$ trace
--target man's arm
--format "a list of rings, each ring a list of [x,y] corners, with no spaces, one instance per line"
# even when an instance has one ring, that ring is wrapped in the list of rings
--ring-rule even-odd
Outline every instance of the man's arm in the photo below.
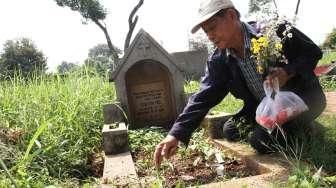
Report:
[[[208,61],[206,70],[205,75],[202,79],[201,84],[201,88],[197,93],[190,97],[188,103],[181,114],[178,117],[169,133],[169,135],[173,136],[184,143],[188,144],[192,133],[200,124],[203,119],[210,109],[217,104],[226,96],[228,92],[227,86],[227,79],[223,67],[224,62],[218,62]]]
[[[280,87],[284,86],[287,82],[289,80],[293,77],[300,75],[304,75],[308,73],[308,72],[312,72],[319,60],[322,56],[322,52],[320,48],[310,39],[304,34],[296,28],[291,25],[287,22],[284,22],[280,24],[279,23],[276,33],[282,40],[283,47],[283,51],[284,55],[288,61],[288,64],[282,65],[281,67],[277,67],[273,69],[266,79],[269,83],[273,78],[277,77],[279,82]]]
[[[228,80],[227,77],[229,69],[225,63],[225,61],[217,50],[215,53],[219,54],[216,59],[212,57],[207,63],[205,74],[201,82],[201,87],[200,91],[193,95],[189,100],[187,105],[177,119],[174,124],[168,135],[157,145],[154,154],[154,158],[156,167],[159,167],[161,162],[164,157],[168,159],[175,154],[178,145],[178,141],[183,141],[186,145],[189,142],[192,132],[198,127],[200,123],[211,107],[212,107],[219,103],[224,97],[228,93],[227,84]]]
[[[320,48],[309,38],[304,34],[296,28],[292,26],[285,22],[286,23],[279,24],[277,31],[277,35],[282,39],[283,45],[283,50],[284,54],[288,61],[288,63],[283,68],[289,76],[293,76],[297,74],[303,74],[307,71],[312,71],[315,67],[318,61],[322,56],[322,52]],[[286,33],[286,25],[292,28]]]

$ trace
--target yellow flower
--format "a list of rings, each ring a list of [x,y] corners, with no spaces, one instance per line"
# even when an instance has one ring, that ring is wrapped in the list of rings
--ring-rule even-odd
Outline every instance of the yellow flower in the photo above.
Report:
[[[280,51],[282,48],[282,44],[278,42],[278,43],[275,44],[275,46],[276,50]]]
[[[258,41],[260,39],[257,40],[254,38],[251,39],[252,44],[252,48],[251,49],[252,53],[258,56],[260,52],[261,48],[261,46]]]
[[[258,65],[257,66],[257,72],[261,74],[265,71],[264,70],[263,68],[260,64]]]
[[[268,43],[269,43],[267,38],[265,37],[260,37],[258,40],[259,45],[264,48],[267,48],[268,47]]]
[[[256,70],[259,74],[260,73],[268,72],[269,67],[271,67],[275,61],[277,61],[283,58],[282,55],[282,48],[281,39],[277,36],[273,27],[269,27],[270,31],[265,31],[264,35],[258,38],[252,38],[251,41],[251,50],[252,58],[256,61],[251,61],[256,63]]]
[[[254,38],[251,39],[252,45],[253,45],[257,43],[257,40]]]
[[[267,41],[266,41],[262,44],[264,48],[267,48],[269,46],[269,42]]]
[[[267,40],[263,42],[262,45],[264,48],[267,48],[269,43],[268,42]]]
[[[264,37],[260,37],[258,40],[258,42],[263,43],[265,40],[266,42],[266,37],[262,36]]]
[[[258,55],[260,51],[260,47],[258,46],[254,46],[253,50],[253,54],[254,54]]]

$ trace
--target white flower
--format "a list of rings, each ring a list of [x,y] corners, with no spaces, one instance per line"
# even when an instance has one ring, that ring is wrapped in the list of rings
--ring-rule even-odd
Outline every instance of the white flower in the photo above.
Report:
[[[313,176],[314,177],[312,177],[314,182],[317,183],[318,183],[321,178],[322,165],[318,170]]]
[[[282,35],[285,36],[286,36],[286,32],[287,34],[286,30],[284,31],[283,31]]]
[[[292,38],[293,37],[292,33],[288,33],[287,36],[288,38]]]
[[[290,24],[286,24],[286,31],[289,32],[292,28]]]

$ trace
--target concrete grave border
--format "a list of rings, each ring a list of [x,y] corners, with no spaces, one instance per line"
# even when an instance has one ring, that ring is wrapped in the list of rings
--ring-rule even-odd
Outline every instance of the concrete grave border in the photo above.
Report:
[[[242,159],[247,166],[249,168],[257,172],[258,175],[225,181],[201,185],[196,187],[207,187],[211,188],[226,187],[234,188],[237,187],[254,187],[263,188],[272,187],[272,184],[276,182],[283,182],[289,177],[289,166],[285,159],[279,154],[257,155],[250,146],[238,142],[234,143],[221,139],[211,139],[212,142],[218,147],[224,150],[226,154]],[[129,187],[147,187],[146,185],[142,185],[139,182],[131,155],[129,151],[115,155],[109,155],[105,156],[104,173],[103,179],[106,180],[117,177],[122,179],[124,186],[125,184]],[[206,129],[216,123],[220,123],[229,117],[227,113],[216,115],[207,115],[202,124]],[[99,186],[101,187],[114,187],[108,181]]]
[[[224,154],[225,153],[235,156],[243,160],[249,169],[255,170],[259,175],[236,179],[226,181],[222,182],[213,183],[199,186],[200,187],[210,187],[208,188],[227,187],[233,188],[238,187],[254,187],[263,188],[272,187],[272,184],[276,182],[280,182],[284,181],[288,178],[289,174],[288,162],[279,154],[273,153],[275,154],[261,155],[257,154],[250,146],[242,143],[236,142],[230,142],[223,139],[211,139],[212,142],[219,147],[224,150]],[[207,115],[202,124],[202,125],[207,131],[209,136],[209,130],[207,130],[210,126],[215,126],[216,123],[221,123],[229,118],[232,114],[225,113],[215,115]]]

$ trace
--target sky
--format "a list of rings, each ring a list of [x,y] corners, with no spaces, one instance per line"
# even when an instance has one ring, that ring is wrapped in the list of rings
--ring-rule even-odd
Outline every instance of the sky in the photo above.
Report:
[[[32,39],[36,45],[38,49],[42,51],[48,59],[48,65],[49,71],[54,71],[59,64],[63,61],[72,62],[80,64],[87,58],[88,50],[98,44],[106,43],[105,37],[103,33],[94,23],[90,22],[86,25],[82,24],[83,20],[79,13],[72,11],[68,8],[61,7],[57,6],[54,0],[0,0],[0,54],[3,50],[3,45],[5,41],[26,37]],[[133,38],[141,27],[152,36],[169,52],[185,51],[188,50],[188,38],[191,38],[190,30],[193,25],[193,21],[196,16],[199,4],[199,0],[144,0],[144,3],[137,13],[139,20],[133,34]],[[301,3],[297,23],[297,27],[311,38],[315,43],[319,44],[323,42],[327,34],[331,32],[332,28],[336,28],[336,0],[321,0],[317,1],[309,0],[301,0]],[[113,44],[122,49],[126,35],[128,31],[128,15],[139,0],[99,0],[109,12],[105,22]],[[297,0],[277,0],[280,14],[292,18],[294,12]],[[248,0],[232,0],[238,10],[241,12],[243,21],[247,21]]]

